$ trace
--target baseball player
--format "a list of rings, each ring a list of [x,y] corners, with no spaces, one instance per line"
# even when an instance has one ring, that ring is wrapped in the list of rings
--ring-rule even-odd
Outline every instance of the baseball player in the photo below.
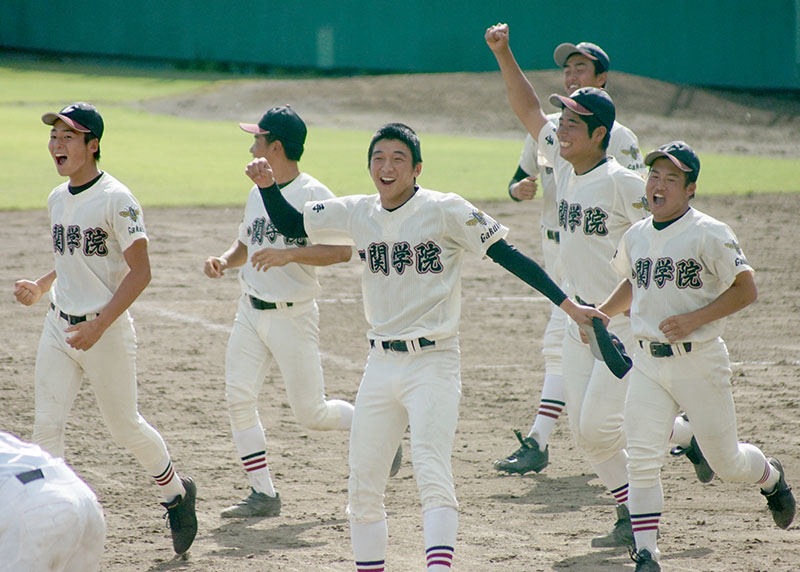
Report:
[[[150,273],[147,238],[141,207],[126,186],[97,167],[104,124],[100,113],[90,104],[79,102],[67,106],[58,112],[44,114],[41,121],[50,126],[49,150],[59,174],[70,179],[51,191],[48,202],[55,268],[35,281],[20,280],[15,283],[15,298],[24,305],[33,305],[48,291],[50,302],[36,358],[35,375],[35,409],[33,441],[54,456],[64,456],[65,423],[84,376],[89,379],[98,402],[98,407],[115,443],[129,450],[155,480],[167,510],[175,552],[182,555],[190,548],[197,531],[195,510],[196,486],[190,477],[179,477],[160,434],[137,411],[136,341],[133,323],[128,308],[149,283]]]
[[[605,91],[590,86],[576,90],[568,97],[554,94],[549,101],[562,109],[558,127],[547,120],[534,90],[520,69],[509,47],[509,32],[506,23],[487,28],[485,38],[500,66],[511,106],[529,133],[538,139],[539,150],[553,167],[558,191],[558,208],[560,228],[560,260],[568,292],[583,304],[600,304],[616,286],[617,280],[607,263],[623,233],[646,214],[644,207],[644,180],[635,172],[622,166],[606,152],[615,116],[614,103]],[[627,505],[628,478],[623,427],[623,410],[628,377],[618,380],[601,360],[596,359],[588,345],[582,343],[578,324],[569,322],[563,344],[563,381],[571,431],[594,471],[617,501],[617,520],[611,533],[592,539],[592,546],[599,547],[631,545],[633,540]],[[629,318],[619,315],[608,326],[628,346],[630,342]]]
[[[532,426],[525,438],[515,430],[520,447],[508,457],[495,461],[494,468],[502,472],[522,474],[530,471],[539,472],[549,464],[548,439],[565,405],[562,377],[561,350],[567,322],[566,317],[560,309],[554,306],[544,334],[542,353],[545,360],[545,373],[539,407]],[[533,199],[537,191],[537,180],[541,184],[543,203],[541,218],[542,250],[545,270],[560,284],[563,278],[556,264],[560,238],[555,178],[552,168],[538,152],[538,145],[531,135],[527,133],[517,169],[508,186],[510,198],[518,202]],[[563,69],[565,96],[582,87],[605,88],[609,67],[609,57],[599,46],[586,42],[576,44],[562,43],[554,51],[554,62]],[[616,158],[619,164],[645,176],[645,171],[637,137],[630,129],[615,121],[612,127],[607,154]],[[557,112],[547,115],[548,121],[557,124],[561,114]]]
[[[460,365],[457,332],[460,315],[460,269],[465,252],[489,257],[541,292],[579,322],[588,323],[592,316],[605,318],[594,309],[574,304],[536,263],[514,249],[503,239],[509,230],[459,196],[421,188],[415,183],[423,168],[419,137],[406,125],[394,123],[382,126],[373,137],[368,150],[368,166],[378,194],[350,196],[305,204],[301,214],[283,199],[266,159],[255,159],[246,170],[259,188],[271,218],[283,234],[300,238],[307,235],[318,242],[353,242],[365,264],[362,286],[370,349],[366,368],[357,394],[350,443],[349,511],[352,546],[358,572],[383,572],[388,532],[383,498],[392,454],[408,424],[410,428],[411,454],[422,505],[427,571],[436,572],[451,570],[458,518],[450,459],[460,400]]]
[[[646,155],[645,164],[650,167],[645,191],[653,215],[635,224],[623,235],[611,264],[624,279],[600,308],[612,315],[630,309],[634,356],[625,411],[625,426],[630,476],[629,504],[637,551],[634,557],[637,572],[659,572],[657,534],[664,501],[660,477],[664,451],[676,412],[683,408],[691,419],[693,432],[712,469],[724,480],[758,483],[777,526],[787,528],[795,516],[795,501],[779,460],[766,457],[756,446],[738,441],[728,353],[722,337],[724,318],[754,302],[758,295],[752,271],[732,230],[727,225],[692,208],[689,203],[695,193],[701,164],[695,152],[684,141],[674,141]]]
[[[45,564],[47,572],[92,572],[98,570],[105,539],[105,523],[102,509],[91,489],[59,458],[54,458],[36,445],[22,441],[8,433],[0,431],[0,532],[0,570],[11,572],[40,572]]]
[[[353,253],[350,246],[311,245],[306,238],[288,238],[279,232],[266,213],[257,187],[252,187],[237,238],[222,256],[211,256],[205,261],[204,272],[209,278],[220,278],[228,269],[240,267],[239,277],[242,293],[226,353],[226,395],[235,445],[251,487],[251,495],[221,512],[223,517],[278,516],[282,502],[274,487],[266,457],[266,439],[257,409],[258,397],[272,354],[282,373],[290,406],[299,423],[313,430],[350,429],[353,405],[343,400],[326,400],[319,351],[318,309],[315,299],[321,291],[314,267],[348,261]],[[289,105],[270,108],[256,124],[240,123],[240,129],[253,134],[252,156],[268,158],[283,195],[298,208],[306,202],[334,198],[333,193],[315,178],[299,170],[298,163],[303,153],[307,130],[305,123]]]

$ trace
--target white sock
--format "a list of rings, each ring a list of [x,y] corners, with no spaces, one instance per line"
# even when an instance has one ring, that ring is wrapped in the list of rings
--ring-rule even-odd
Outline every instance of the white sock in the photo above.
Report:
[[[670,437],[670,443],[682,447],[687,447],[690,445],[693,435],[693,431],[689,422],[679,415],[675,418],[673,426],[672,434]]]
[[[623,449],[619,451],[607,461],[592,466],[593,469],[603,483],[613,494],[618,504],[626,503],[628,495],[627,452]]]
[[[436,507],[423,512],[423,526],[426,551],[427,572],[449,572],[451,568],[458,525],[458,513],[456,509],[451,507]]]
[[[254,426],[241,431],[233,431],[233,438],[243,467],[247,475],[250,485],[255,491],[272,496],[276,494],[266,459],[266,439],[260,422]]]
[[[758,483],[763,491],[768,492],[772,492],[780,479],[780,474],[778,470],[774,469],[770,463],[766,461],[764,474]]]
[[[563,380],[562,375],[546,374],[544,380],[539,408],[533,424],[528,435],[536,440],[541,451],[545,450],[548,441],[557,421],[565,407],[565,398],[563,386]]]
[[[166,467],[163,471],[153,477],[156,482],[159,486],[159,491],[166,502],[171,502],[180,495],[184,495],[186,491],[182,483],[178,474],[174,469],[170,459],[165,459]]]
[[[663,492],[660,480],[656,486],[646,488],[630,487],[629,494],[629,508],[636,547],[637,552],[646,548],[657,561],[660,554],[657,545],[658,528],[663,508]]]
[[[360,523],[350,522],[351,542],[357,572],[383,572],[388,538],[388,530],[387,523],[385,519],[379,521],[367,523]]]

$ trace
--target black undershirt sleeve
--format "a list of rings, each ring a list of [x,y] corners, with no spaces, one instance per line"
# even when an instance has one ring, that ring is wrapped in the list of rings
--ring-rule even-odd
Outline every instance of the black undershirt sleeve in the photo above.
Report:
[[[280,191],[278,184],[274,183],[270,188],[259,188],[262,200],[272,223],[273,223],[279,232],[288,238],[304,238],[308,236],[305,230],[304,225],[303,214],[292,206],[285,198]]]
[[[516,276],[540,292],[551,301],[558,306],[568,297],[550,277],[540,265],[508,243],[503,238],[489,247],[486,253],[491,259]]]
[[[517,166],[517,170],[512,178],[509,183],[508,188],[508,192],[511,199],[517,202],[521,202],[516,198],[511,194],[511,187],[523,179],[529,176],[529,174],[523,170],[521,166]]]

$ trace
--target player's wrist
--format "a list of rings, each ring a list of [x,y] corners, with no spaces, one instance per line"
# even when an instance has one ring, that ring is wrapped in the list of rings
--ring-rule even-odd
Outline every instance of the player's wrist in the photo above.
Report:
[[[516,202],[521,202],[521,198],[520,200],[517,196],[515,196],[516,187],[517,189],[519,183],[518,181],[514,181],[509,185],[508,189],[508,193],[511,199],[515,201]]]

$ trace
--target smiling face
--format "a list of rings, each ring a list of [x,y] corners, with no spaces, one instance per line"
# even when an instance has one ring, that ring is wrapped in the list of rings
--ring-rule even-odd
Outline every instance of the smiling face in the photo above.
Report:
[[[656,222],[665,222],[676,219],[688,210],[690,198],[694,195],[696,188],[696,183],[686,183],[686,173],[680,169],[669,159],[664,156],[655,160],[651,166],[646,185],[646,194],[650,209]]]
[[[595,69],[594,62],[586,56],[580,53],[573,53],[567,60],[563,68],[565,93],[570,94],[577,89],[584,87],[594,87],[601,88],[605,85],[607,78],[607,72],[603,72],[599,74],[595,75]]]
[[[415,179],[421,174],[422,163],[413,164],[411,150],[404,142],[394,139],[381,139],[375,143],[370,159],[370,174],[381,199],[382,206],[386,209],[393,209],[402,205],[414,195]]]
[[[56,166],[59,175],[69,177],[72,186],[79,186],[90,181],[99,174],[94,156],[99,146],[99,141],[95,138],[86,143],[84,133],[75,131],[59,118],[52,126],[48,148]]]
[[[605,128],[601,127],[596,128],[590,137],[588,129],[588,125],[579,114],[566,107],[562,111],[557,131],[557,135],[560,146],[560,153],[563,158],[572,163],[579,175],[584,163],[595,161],[598,154],[605,156],[605,150],[600,147],[605,133]]]

